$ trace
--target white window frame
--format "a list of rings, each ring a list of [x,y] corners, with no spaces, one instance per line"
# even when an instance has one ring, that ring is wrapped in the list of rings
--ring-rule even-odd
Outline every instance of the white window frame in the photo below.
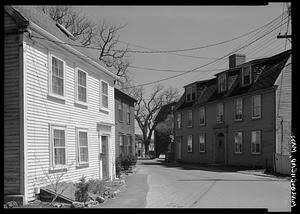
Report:
[[[255,130],[251,131],[251,153],[254,154],[261,154],[261,138],[262,140],[261,130]],[[253,133],[259,133],[259,141],[257,144],[256,140],[256,138],[254,142],[253,136]],[[259,144],[259,151],[254,151],[255,148],[256,150],[256,146],[254,145]],[[253,148],[254,146],[254,150]]]
[[[257,119],[261,118],[262,111],[262,107],[261,102],[262,101],[261,94],[255,94],[257,95],[253,95],[251,98],[251,113],[252,119]],[[259,97],[259,109],[258,107],[259,111],[259,115],[254,115],[254,110],[255,106],[254,105],[255,97]]]
[[[187,119],[188,119],[187,123],[187,127],[193,127],[193,112],[190,108],[188,111],[187,109]],[[191,120],[190,119],[190,114],[191,116]],[[191,121],[191,123],[191,124],[188,123]]]
[[[75,69],[75,102],[79,104],[87,106],[88,102],[88,73],[82,69],[77,67]],[[80,71],[86,74],[86,88],[85,86],[86,92],[86,102],[82,101],[80,101],[78,96],[79,96],[78,89],[79,86],[78,81],[79,81],[78,76],[78,72]]]
[[[66,88],[66,74],[65,69],[66,71],[66,65],[65,61],[53,54],[49,54],[49,58],[48,63],[49,61],[48,84],[48,95],[59,99],[65,100]],[[53,57],[62,62],[63,62],[63,95],[60,95],[52,92],[52,72],[53,68],[52,67],[52,63]]]
[[[105,80],[100,80],[100,109],[102,109],[108,111],[109,109],[109,86],[108,82],[104,81]],[[104,95],[102,91],[102,85],[103,83],[107,84],[107,95]],[[108,107],[104,107],[103,105],[103,101],[102,96],[104,96],[102,95],[107,96],[107,101],[108,99],[107,106]]]
[[[234,120],[237,121],[241,121],[243,118],[243,98],[238,98],[234,100],[234,104],[235,108],[234,113]],[[241,106],[241,114],[238,114],[238,102],[240,102]],[[241,115],[241,118],[237,118],[238,115]]]
[[[68,160],[67,157],[68,157],[67,152],[67,129],[65,125],[63,125],[49,124],[49,131],[50,149],[50,168],[51,170],[62,169],[66,169],[67,167]],[[65,141],[65,146],[64,144],[65,150],[65,164],[55,164],[55,160],[54,153],[55,155],[54,148],[55,150],[54,143],[54,130],[63,130],[65,135],[64,137]]]
[[[206,114],[205,110],[205,106],[203,106],[199,108],[199,122],[200,126],[204,126],[206,122],[206,118],[205,115],[206,117],[205,112]],[[203,123],[201,123],[201,114],[202,116],[201,112],[203,112]]]
[[[224,123],[224,104],[222,103],[218,103],[217,106],[217,123]],[[221,108],[222,110],[221,112],[220,110]],[[222,108],[219,107],[222,106]],[[221,119],[222,117],[222,121]],[[222,115],[221,113],[222,112]]]
[[[238,132],[234,132],[234,153],[237,154],[242,154],[243,152],[243,132],[241,131],[236,131]],[[238,135],[241,135],[241,142],[238,142]],[[237,149],[238,148],[240,148],[236,146],[238,145],[241,145],[240,150],[239,152]]]
[[[182,115],[180,111],[178,114],[177,112],[177,128],[181,128],[182,126]]]
[[[193,151],[193,135],[188,135],[187,138],[187,151],[188,153],[192,153]],[[190,151],[189,149],[189,145],[191,149]]]
[[[127,124],[129,124],[130,126],[131,122],[131,113],[130,106],[128,103],[127,107],[126,111],[127,110],[126,114],[126,118],[127,122],[126,120]]]
[[[118,103],[118,118],[119,122],[123,122],[124,120],[124,115],[123,106],[123,102],[120,100]]]
[[[125,137],[123,136],[126,136],[122,133],[119,133],[118,138],[119,136],[119,147],[120,149],[119,154],[123,154],[124,156],[125,152]]]
[[[227,80],[226,75],[226,73],[222,73],[224,74],[220,74],[218,78],[218,83],[219,93],[226,91],[226,78]],[[223,83],[225,84],[222,84]],[[221,87],[222,86],[224,87]]]
[[[76,154],[77,166],[84,165],[90,164],[89,163],[89,145],[88,140],[89,142],[88,137],[88,129],[86,128],[76,128]],[[88,151],[88,160],[87,162],[83,161],[81,161],[80,152],[80,147],[87,147]],[[87,146],[80,146],[79,139],[79,132],[85,132],[87,135]]]
[[[252,82],[252,70],[251,65],[246,66],[242,67],[242,85],[245,86],[250,85]],[[248,69],[249,67],[249,80],[250,78],[249,83],[245,84],[244,79],[244,77],[245,73],[244,75],[245,69]]]
[[[201,153],[206,152],[206,137],[205,133],[200,133],[199,136],[199,152]],[[204,150],[201,150],[201,146],[203,143],[203,146]]]

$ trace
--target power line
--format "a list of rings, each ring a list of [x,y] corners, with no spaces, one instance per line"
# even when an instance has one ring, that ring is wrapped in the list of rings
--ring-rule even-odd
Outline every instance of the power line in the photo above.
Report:
[[[128,66],[128,67],[136,69],[141,69],[155,71],[171,72],[175,72],[180,73],[185,72],[187,71],[179,70],[163,69],[159,69],[146,67],[132,66]],[[219,68],[221,69],[216,69],[219,70],[223,70],[227,68]],[[202,70],[205,71],[212,71],[210,70]]]
[[[265,34],[264,35],[259,37],[253,41],[248,44],[245,45],[240,48],[237,49],[237,50],[229,52],[229,53],[222,57],[210,62],[203,65],[187,71],[183,73],[169,77],[154,81],[138,85],[131,87],[123,88],[126,89],[136,87],[144,86],[153,84],[157,83],[174,78],[181,76],[194,71],[199,69],[216,62],[228,56],[233,53],[242,49],[250,45],[267,35],[280,27],[281,25],[273,29],[269,32]],[[284,25],[286,23],[285,21]]]

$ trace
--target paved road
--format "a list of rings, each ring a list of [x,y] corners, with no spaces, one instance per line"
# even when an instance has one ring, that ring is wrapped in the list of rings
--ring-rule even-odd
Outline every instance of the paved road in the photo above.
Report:
[[[128,190],[124,192],[122,196],[114,200],[113,204],[120,204],[117,207],[133,207],[158,208],[174,208],[178,207],[187,208],[267,208],[271,211],[290,211],[290,181],[285,179],[281,179],[244,174],[238,173],[231,170],[222,170],[200,169],[181,167],[175,165],[167,166],[157,158],[156,160],[139,160],[137,168],[137,173],[128,177],[129,181]],[[131,204],[130,201],[136,201]],[[116,207],[112,204],[111,207]]]

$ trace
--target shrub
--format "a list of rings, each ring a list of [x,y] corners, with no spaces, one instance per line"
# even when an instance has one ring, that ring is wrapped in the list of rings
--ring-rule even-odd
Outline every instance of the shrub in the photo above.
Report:
[[[105,189],[105,182],[102,180],[96,179],[92,179],[88,181],[88,191],[93,193],[96,194],[100,194],[102,195],[104,193]]]
[[[129,154],[128,157],[129,161],[129,165],[131,166],[136,165],[137,161],[137,157],[135,155],[131,154]]]
[[[118,157],[116,159],[116,176],[119,178],[121,174],[122,167],[121,163],[121,159],[122,158]]]
[[[88,190],[89,188],[89,183],[87,183],[84,176],[83,176],[79,179],[80,181],[77,185],[76,183],[76,188],[77,188],[75,192],[75,200],[81,202],[85,202],[89,200]]]
[[[118,173],[118,169],[119,171],[121,167],[122,168],[125,170],[126,170],[131,166],[135,165],[137,161],[137,157],[135,155],[131,154],[126,155],[122,154],[121,153],[118,159],[117,157],[117,161],[116,164],[117,168],[120,166],[119,170],[118,168],[117,170],[117,175]]]

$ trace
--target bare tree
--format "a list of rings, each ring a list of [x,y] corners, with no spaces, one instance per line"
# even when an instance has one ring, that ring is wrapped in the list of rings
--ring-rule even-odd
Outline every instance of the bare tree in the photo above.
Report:
[[[150,95],[149,99],[145,99],[145,93],[143,88],[135,88],[131,91],[131,95],[137,99],[135,106],[135,112],[136,110],[135,118],[142,132],[143,142],[145,146],[145,154],[149,156],[149,146],[153,132],[157,124],[154,120],[154,117],[162,106],[169,103],[175,101],[179,97],[179,93],[177,89],[173,88],[164,89],[163,85],[156,85],[153,89],[152,93]]]
[[[99,48],[99,60],[103,62],[107,67],[112,67],[117,75],[124,78],[122,79],[128,82],[127,75],[127,69],[129,65],[128,57],[127,53],[129,47],[121,47],[119,40],[119,31],[126,26],[124,25],[116,26],[118,25],[110,24],[103,20],[101,23],[97,24],[93,22],[86,16],[79,11],[74,9],[72,6],[61,6],[63,5],[54,6],[45,5],[43,6],[37,6],[38,10],[44,13],[57,22],[66,28],[82,45],[86,47],[95,46]]]

